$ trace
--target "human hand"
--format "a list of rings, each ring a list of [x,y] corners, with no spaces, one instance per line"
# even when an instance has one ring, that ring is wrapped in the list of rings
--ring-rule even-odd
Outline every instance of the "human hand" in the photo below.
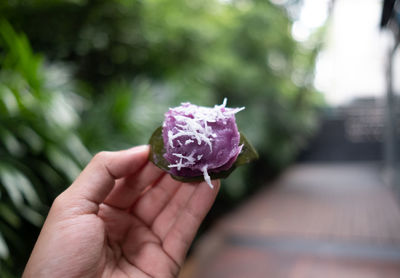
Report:
[[[187,251],[202,221],[214,202],[219,188],[219,181],[213,181],[214,189],[210,189],[206,183],[194,184],[178,182],[148,161],[149,146],[141,146],[118,152],[102,152],[95,156],[72,185],[55,199],[24,272],[23,277],[172,277],[176,277],[183,263]]]

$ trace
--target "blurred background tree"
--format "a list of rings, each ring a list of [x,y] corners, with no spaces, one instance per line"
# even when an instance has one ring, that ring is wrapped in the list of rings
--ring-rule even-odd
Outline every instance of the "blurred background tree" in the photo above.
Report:
[[[12,0],[0,2],[0,14],[3,18],[0,27],[0,249],[1,273],[8,277],[18,276],[21,272],[43,219],[54,197],[71,182],[93,153],[103,149],[113,150],[146,143],[152,132],[162,122],[163,114],[168,108],[186,101],[201,105],[213,105],[228,97],[228,106],[246,106],[246,110],[237,115],[239,127],[256,147],[261,157],[258,162],[238,170],[225,182],[215,208],[215,214],[222,208],[228,208],[255,190],[269,177],[277,173],[290,163],[312,133],[316,123],[315,115],[322,99],[312,86],[314,63],[319,47],[317,43],[305,45],[294,40],[291,35],[291,20],[284,8],[265,1],[167,0],[38,0],[32,1]]]

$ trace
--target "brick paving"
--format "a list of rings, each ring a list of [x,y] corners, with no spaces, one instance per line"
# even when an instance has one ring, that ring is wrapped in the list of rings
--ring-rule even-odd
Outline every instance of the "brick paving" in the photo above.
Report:
[[[195,245],[193,255],[188,259],[180,278],[218,277],[223,278],[249,277],[296,278],[330,277],[357,278],[400,277],[400,209],[392,191],[383,184],[379,165],[371,163],[322,163],[317,164],[299,164],[292,167],[273,185],[262,191],[242,206],[223,219]]]

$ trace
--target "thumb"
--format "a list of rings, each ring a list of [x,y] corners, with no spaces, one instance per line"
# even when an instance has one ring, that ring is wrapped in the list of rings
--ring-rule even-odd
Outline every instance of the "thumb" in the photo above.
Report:
[[[84,211],[84,213],[92,213],[97,211],[99,204],[103,202],[112,189],[116,180],[125,177],[134,173],[137,171],[147,162],[149,153],[149,146],[143,145],[126,150],[114,152],[106,152],[104,151],[97,154],[94,157],[69,188],[57,198],[67,202],[72,201],[75,207],[89,202],[97,206],[89,206],[90,211]]]

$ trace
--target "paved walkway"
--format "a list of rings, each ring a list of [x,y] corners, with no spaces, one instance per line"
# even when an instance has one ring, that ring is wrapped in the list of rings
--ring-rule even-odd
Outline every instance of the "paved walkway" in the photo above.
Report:
[[[182,273],[181,278],[256,278],[260,277],[283,278],[328,278],[332,277],[349,278],[400,278],[400,210],[392,192],[381,182],[381,174],[377,165],[365,163],[356,164],[301,164],[293,166],[271,187],[261,192],[241,207],[223,219],[207,234],[198,242]]]

